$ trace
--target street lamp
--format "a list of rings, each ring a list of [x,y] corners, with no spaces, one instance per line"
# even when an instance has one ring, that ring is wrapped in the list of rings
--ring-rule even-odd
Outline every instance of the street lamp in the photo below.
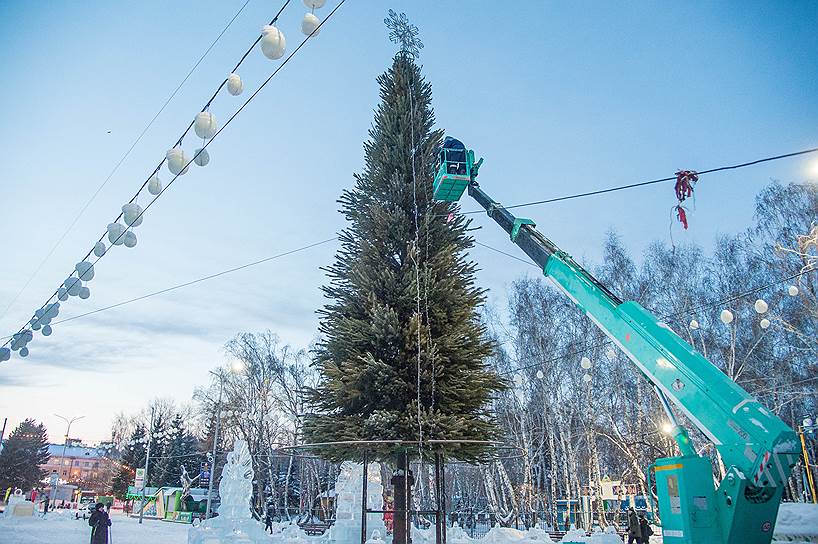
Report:
[[[67,423],[67,427],[65,435],[62,455],[61,460],[61,467],[64,465],[66,453],[67,443],[70,434],[70,430],[72,423],[86,416],[77,416],[70,418],[70,419],[58,414],[53,414]],[[56,483],[52,487],[50,495],[51,495],[50,501],[53,504],[56,498]],[[68,469],[68,476],[70,476],[72,465],[71,463]]]

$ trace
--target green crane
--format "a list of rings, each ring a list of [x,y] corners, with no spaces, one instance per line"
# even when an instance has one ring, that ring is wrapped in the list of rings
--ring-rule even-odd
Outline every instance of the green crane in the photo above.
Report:
[[[439,156],[439,166],[434,181],[434,195],[437,200],[458,201],[466,190],[510,237],[543,271],[627,356],[653,386],[672,425],[672,433],[681,455],[657,460],[646,471],[654,474],[664,542],[668,544],[770,544],[784,486],[799,457],[798,441],[795,432],[674,332],[671,328],[635,301],[622,301],[573,259],[537,230],[533,220],[516,217],[492,199],[481,189],[476,180],[482,160],[474,162],[474,152],[453,138],[446,138]],[[716,487],[710,460],[697,454],[685,429],[678,424],[671,402],[715,445],[727,469],[724,477]]]

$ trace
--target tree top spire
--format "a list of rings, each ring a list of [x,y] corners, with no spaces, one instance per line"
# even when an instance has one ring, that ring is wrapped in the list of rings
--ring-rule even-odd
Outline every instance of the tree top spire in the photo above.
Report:
[[[419,31],[418,27],[410,23],[405,13],[397,14],[394,10],[388,9],[388,15],[384,20],[386,27],[390,30],[389,39],[394,43],[400,46],[399,54],[404,54],[416,59],[419,55],[420,49],[423,49],[424,45],[419,37]]]

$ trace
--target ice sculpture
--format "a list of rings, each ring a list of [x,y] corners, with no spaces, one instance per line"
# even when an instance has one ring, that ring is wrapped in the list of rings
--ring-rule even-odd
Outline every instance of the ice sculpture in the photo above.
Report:
[[[270,537],[264,530],[263,525],[253,518],[250,506],[253,484],[253,476],[252,459],[246,443],[237,439],[232,452],[228,454],[219,485],[219,493],[221,500],[217,516],[204,521],[200,525],[190,528],[188,534],[188,544],[249,544],[270,543]]]
[[[329,539],[333,542],[340,544],[348,544],[360,542],[362,514],[362,491],[363,465],[355,463],[346,462],[341,465],[340,473],[335,486],[336,494],[336,520],[329,532]],[[379,463],[369,463],[367,471],[367,505],[369,509],[378,510],[383,510],[383,486],[381,480],[381,471]],[[391,536],[387,534],[385,525],[381,514],[370,514],[367,518],[367,532],[368,540],[378,540],[391,542]],[[377,537],[373,534],[378,531]]]

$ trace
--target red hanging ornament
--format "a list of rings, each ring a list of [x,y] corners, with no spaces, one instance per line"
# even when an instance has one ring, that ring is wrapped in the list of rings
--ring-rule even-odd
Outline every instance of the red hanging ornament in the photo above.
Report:
[[[693,197],[695,185],[698,180],[698,176],[697,172],[690,170],[680,170],[676,172],[675,191],[678,203],[675,208],[679,222],[683,224],[685,231],[688,227],[688,223],[685,210],[682,204],[688,198]]]
[[[677,213],[677,218],[682,225],[685,230],[689,229],[688,228],[688,223],[686,215],[685,208],[680,205],[676,205],[675,209]]]

